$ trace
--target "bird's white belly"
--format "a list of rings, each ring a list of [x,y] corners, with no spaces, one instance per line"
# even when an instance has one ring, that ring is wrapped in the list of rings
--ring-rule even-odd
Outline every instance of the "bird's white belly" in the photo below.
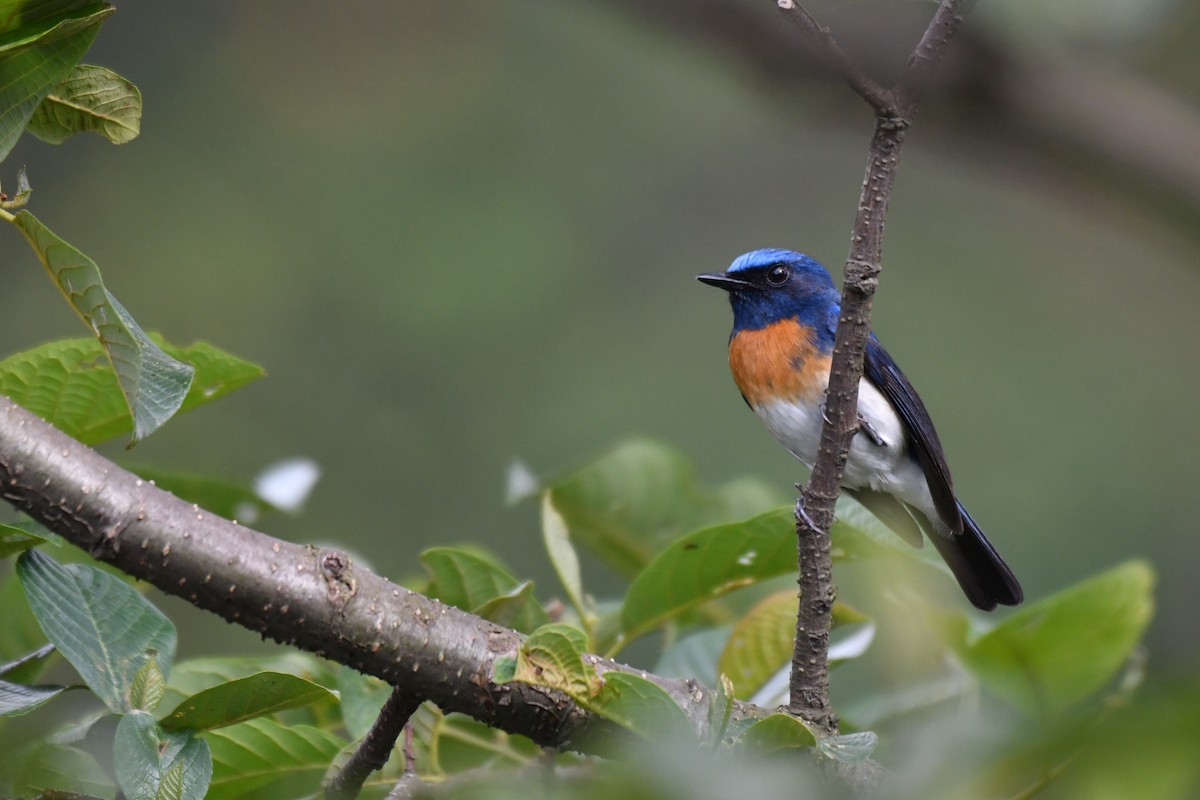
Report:
[[[883,445],[876,445],[865,431],[860,431],[852,441],[842,485],[851,488],[868,488],[897,495],[921,507],[929,493],[926,482],[918,464],[910,457],[902,423],[890,404],[872,384],[863,379],[859,385],[858,411],[883,441]],[[758,405],[754,410],[772,434],[796,457],[811,468],[816,458],[823,422],[820,405],[776,400]]]

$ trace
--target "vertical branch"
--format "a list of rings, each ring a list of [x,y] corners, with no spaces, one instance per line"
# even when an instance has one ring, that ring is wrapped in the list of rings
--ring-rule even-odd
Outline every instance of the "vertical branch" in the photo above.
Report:
[[[815,50],[875,110],[876,122],[844,273],[842,297],[825,406],[825,421],[810,481],[801,491],[796,507],[800,598],[791,671],[789,709],[824,735],[837,735],[838,722],[829,700],[828,646],[836,588],[833,582],[829,532],[853,436],[858,430],[857,401],[870,325],[872,298],[878,284],[887,207],[904,138],[922,92],[963,18],[964,0],[943,0],[913,53],[900,86],[890,92],[859,71],[829,33],[807,11],[792,0],[776,0],[781,11],[806,34]]]

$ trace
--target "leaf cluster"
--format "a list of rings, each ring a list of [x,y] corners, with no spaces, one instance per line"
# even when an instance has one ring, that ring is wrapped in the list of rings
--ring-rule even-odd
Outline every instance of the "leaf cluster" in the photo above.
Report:
[[[621,756],[610,768],[571,754],[545,755],[531,742],[426,704],[411,718],[415,759],[396,756],[364,786],[364,796],[381,797],[401,780],[495,798],[525,790],[533,773],[549,795],[635,795],[654,783],[655,768],[644,753],[708,754],[723,764],[772,759],[768,770],[820,758],[858,766],[917,719],[959,719],[963,709],[982,706],[1009,731],[1046,730],[993,743],[975,772],[946,786],[924,774],[921,793],[980,797],[1059,780],[1070,762],[1102,765],[1109,732],[1138,681],[1139,643],[1152,614],[1153,571],[1142,561],[1123,564],[988,625],[964,612],[946,612],[927,600],[924,588],[951,585],[943,565],[902,543],[861,507],[843,499],[831,536],[838,570],[886,570],[886,592],[852,588],[834,608],[834,664],[868,664],[898,619],[912,620],[927,669],[856,697],[847,707],[844,736],[822,739],[788,714],[746,713],[744,701],[768,709],[783,703],[795,625],[796,540],[793,513],[774,489],[749,479],[711,488],[699,480],[685,456],[652,441],[629,441],[574,471],[538,483],[542,543],[558,584],[548,589],[518,577],[496,556],[472,545],[431,547],[419,557],[424,574],[412,588],[527,635],[518,653],[495,662],[497,679],[553,688],[614,725],[590,749]],[[74,716],[0,756],[0,795],[235,799],[269,790],[274,797],[312,796],[365,736],[390,689],[381,682],[303,654],[177,660],[178,633],[173,623],[127,580],[91,563],[68,563],[57,536],[26,519],[0,525],[0,557],[15,568],[1,579],[0,731],[50,704],[74,709]],[[143,330],[105,284],[98,265],[29,212],[30,184],[21,169],[13,197],[0,197],[0,218],[17,230],[91,334],[50,343],[0,360],[0,391],[89,445],[128,435],[132,444],[156,430],[175,414],[217,399],[262,376],[262,368],[201,342],[181,348]],[[138,136],[142,100],[134,84],[101,67],[79,63],[112,6],[75,0],[0,0],[0,163],[25,130],[53,144],[90,130],[119,145]],[[147,467],[140,474],[223,516],[272,510],[254,491],[219,478],[165,474]],[[688,678],[713,698],[699,726],[661,685],[666,677]],[[642,675],[611,668],[618,654],[648,666]],[[79,681],[38,682],[55,666]],[[589,589],[602,567],[612,572],[599,596]],[[1181,714],[1174,725],[1184,731],[1197,720]],[[647,796],[676,796],[662,787]]]

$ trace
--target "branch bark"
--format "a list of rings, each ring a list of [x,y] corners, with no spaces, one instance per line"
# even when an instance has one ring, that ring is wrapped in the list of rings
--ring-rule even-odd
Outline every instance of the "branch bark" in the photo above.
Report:
[[[900,86],[887,92],[859,71],[828,32],[792,0],[777,0],[779,8],[811,38],[813,45],[875,111],[876,123],[844,273],[843,290],[825,406],[825,418],[817,456],[809,482],[802,490],[796,507],[800,598],[790,681],[789,710],[827,736],[838,733],[838,720],[829,700],[828,651],[831,613],[837,590],[832,579],[829,533],[853,436],[858,431],[857,400],[870,324],[872,301],[881,269],[882,246],[888,203],[905,134],[924,87],[963,19],[963,0],[943,0],[914,51]]]
[[[520,634],[392,583],[359,566],[340,550],[286,542],[231,522],[181,500],[126,471],[0,395],[0,496],[89,554],[190,603],[283,644],[292,645],[382,679],[415,698],[432,701],[445,712],[462,712],[488,725],[525,736],[544,746],[567,750],[611,723],[581,708],[561,692],[521,683],[496,683],[493,663],[502,656],[515,657],[523,639]],[[588,656],[599,674],[614,670],[631,672],[661,685],[683,709],[700,741],[707,739],[713,692],[690,680],[667,680],[597,656]],[[768,711],[738,702],[732,711],[735,719],[766,716]]]
[[[404,688],[394,687],[372,726],[351,756],[336,774],[326,784],[324,792],[325,800],[352,800],[359,796],[365,782],[372,772],[382,769],[386,764],[401,733],[406,730],[409,720],[421,704],[421,699]],[[406,760],[405,773],[412,773],[411,750],[405,752]]]

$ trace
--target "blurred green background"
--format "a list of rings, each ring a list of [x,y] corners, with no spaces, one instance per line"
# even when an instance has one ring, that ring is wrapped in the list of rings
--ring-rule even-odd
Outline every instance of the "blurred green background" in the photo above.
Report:
[[[299,454],[317,459],[324,473],[302,516],[267,518],[260,527],[294,541],[341,541],[393,578],[413,574],[417,552],[434,544],[481,541],[549,588],[533,504],[505,505],[505,472],[518,459],[545,477],[580,463],[630,434],[653,436],[685,451],[711,483],[756,474],[787,490],[805,475],[743,406],[724,363],[729,314],[725,299],[692,279],[763,245],[801,249],[841,272],[872,124],[864,104],[843,86],[809,77],[770,1],[557,4],[543,0],[322,4],[210,2],[200,4],[123,2],[85,61],[111,67],[140,85],[146,104],[142,138],[118,149],[90,136],[54,148],[25,137],[4,165],[6,186],[25,163],[34,188],[32,211],[100,264],[110,288],[144,325],[181,344],[202,338],[267,367],[269,377],[222,402],[175,420],[128,456],[142,462],[248,480],[272,460]],[[892,201],[874,328],[921,391],[947,449],[961,495],[1035,599],[1134,554],[1149,556],[1160,573],[1159,610],[1151,635],[1151,669],[1174,672],[1200,663],[1197,481],[1200,309],[1200,136],[1200,12],[1183,0],[1067,2],[1049,11],[1033,1],[979,4],[951,65],[951,83],[932,93],[910,136]],[[5,353],[83,331],[14,229],[0,235],[0,338]],[[878,58],[879,75],[896,68],[929,7],[907,2],[816,4],[815,9],[858,53]],[[256,637],[170,601],[186,653],[243,651]]]

